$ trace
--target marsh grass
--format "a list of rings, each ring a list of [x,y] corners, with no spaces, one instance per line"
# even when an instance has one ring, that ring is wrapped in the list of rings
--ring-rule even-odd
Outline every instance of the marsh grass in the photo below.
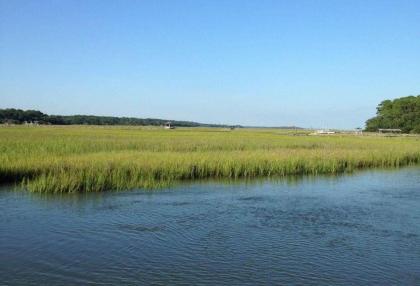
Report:
[[[96,192],[108,190],[122,190],[136,188],[153,188],[170,185],[179,181],[213,178],[218,179],[230,179],[300,175],[337,174],[365,168],[380,167],[396,167],[420,163],[420,137],[391,137],[342,135],[326,136],[295,136],[296,132],[270,129],[254,130],[245,129],[230,131],[218,129],[187,129],[165,130],[155,128],[72,126],[63,127],[51,126],[29,127],[28,126],[0,127],[0,181],[4,183],[12,182],[17,183],[34,192],[52,192],[56,193],[79,192]]]

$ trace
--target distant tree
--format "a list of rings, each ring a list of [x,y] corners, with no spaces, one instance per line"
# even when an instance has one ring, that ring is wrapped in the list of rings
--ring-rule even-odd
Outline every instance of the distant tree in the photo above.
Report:
[[[19,124],[24,123],[25,121],[29,122],[31,121],[35,121],[44,122],[48,116],[39,111],[33,110],[26,110],[26,111],[18,109],[14,109],[10,108],[12,109],[0,109],[0,121],[3,122],[13,122]]]
[[[400,129],[405,133],[420,133],[420,95],[417,96],[410,96],[399,98],[392,100],[385,100],[380,103],[377,108],[377,115],[374,117],[366,121],[366,131],[376,131],[381,128],[396,128]]]
[[[199,126],[208,127],[226,127],[225,125],[205,124],[195,122],[167,120],[165,119],[155,119],[147,118],[145,119],[129,117],[91,116],[93,115],[74,115],[68,116],[52,115],[48,115],[36,110],[23,110],[10,108],[8,109],[0,109],[0,123],[6,123],[21,124],[25,122],[31,122],[36,121],[42,124],[67,125],[77,124],[80,125],[152,125],[157,126],[164,125],[166,122],[171,121],[174,126],[195,127]]]

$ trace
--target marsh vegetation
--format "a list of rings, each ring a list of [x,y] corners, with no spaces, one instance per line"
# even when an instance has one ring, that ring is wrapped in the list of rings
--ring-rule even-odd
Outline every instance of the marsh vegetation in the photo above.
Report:
[[[270,129],[240,129],[232,131],[218,128],[182,128],[174,130],[166,130],[145,127],[51,126],[28,127],[22,126],[0,127],[0,182],[21,184],[32,192],[94,192],[108,190],[122,190],[136,188],[152,188],[168,185],[178,181],[211,178],[241,178],[268,177],[311,174],[333,174],[351,172],[357,169],[377,167],[396,167],[420,163],[420,137],[412,136],[389,137],[375,136],[336,135],[328,136],[294,136],[305,135],[305,131],[290,131]]]

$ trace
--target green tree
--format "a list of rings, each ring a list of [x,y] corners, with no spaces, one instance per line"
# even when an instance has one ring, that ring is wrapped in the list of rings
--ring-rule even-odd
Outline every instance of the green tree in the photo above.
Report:
[[[400,129],[405,133],[420,133],[420,95],[417,96],[410,96],[399,98],[392,100],[385,100],[380,103],[377,108],[377,115],[374,117],[366,121],[366,131],[376,131],[381,128],[396,128]]]

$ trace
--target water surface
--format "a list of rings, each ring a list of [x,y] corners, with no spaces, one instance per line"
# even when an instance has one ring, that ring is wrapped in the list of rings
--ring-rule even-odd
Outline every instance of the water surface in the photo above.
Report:
[[[233,285],[277,284],[380,285],[420,285],[420,168],[407,168],[396,171],[368,171],[349,176],[309,178],[293,181],[268,181],[230,184],[214,183],[199,183],[157,191],[137,191],[58,196],[34,194],[3,188],[0,192],[0,281],[7,285],[81,285],[85,284],[114,285],[222,284]]]

